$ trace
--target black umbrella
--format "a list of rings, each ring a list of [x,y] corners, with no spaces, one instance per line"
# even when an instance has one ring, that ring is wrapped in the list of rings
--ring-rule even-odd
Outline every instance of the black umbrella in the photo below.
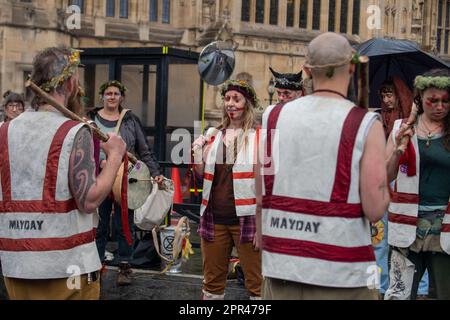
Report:
[[[408,87],[412,90],[415,77],[431,69],[438,68],[450,68],[450,64],[420,49],[416,43],[408,40],[394,40],[374,38],[363,43],[356,48],[359,54],[369,56],[370,60],[369,67],[370,100],[369,101],[370,107],[375,108],[380,107],[381,103],[378,92],[382,82],[391,77],[397,76],[404,81]]]

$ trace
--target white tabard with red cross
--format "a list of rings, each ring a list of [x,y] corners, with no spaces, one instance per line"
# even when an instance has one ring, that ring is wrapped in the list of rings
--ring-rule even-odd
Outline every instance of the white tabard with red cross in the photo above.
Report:
[[[263,131],[267,128],[267,134],[262,134],[267,147],[265,165],[262,229],[263,237],[262,270],[264,276],[326,287],[364,287],[377,271],[373,249],[371,244],[370,223],[363,215],[359,193],[359,167],[368,130],[378,116],[361,108],[355,107],[350,101],[314,96],[306,96],[282,106],[276,106],[263,116]]]
[[[388,241],[390,245],[402,248],[406,248],[413,244],[416,238],[416,234],[419,205],[419,193],[420,169],[420,156],[417,135],[414,135],[411,140],[416,156],[416,175],[412,176],[407,176],[407,169],[404,164],[399,168],[392,192],[391,201],[389,206],[388,237]],[[440,238],[440,243],[443,251],[450,254],[450,198],[443,221]],[[403,120],[397,120],[394,124],[392,138],[397,133]]]
[[[256,164],[257,150],[259,135],[259,130],[251,129],[245,135],[241,145],[238,145],[237,158],[232,168],[233,182],[233,187],[236,212],[237,216],[248,216],[256,214],[256,200],[255,181],[254,168]],[[203,178],[204,178],[202,200],[200,211],[200,215],[203,215],[208,205],[210,198],[211,188],[213,183],[217,153],[223,137],[222,131],[212,129],[207,132],[206,136],[211,136],[210,145],[206,158],[205,168]],[[215,135],[212,135],[213,131],[217,131]]]
[[[76,273],[83,274],[99,270],[101,266],[95,242],[95,230],[98,220],[95,214],[84,214],[79,211],[70,191],[68,182],[69,172],[69,159],[76,134],[83,125],[78,122],[72,121],[55,112],[26,112],[12,121],[4,124],[0,129],[0,172],[1,176],[0,203],[0,253],[3,275],[7,277],[26,279],[40,279],[67,278]],[[79,172],[80,179],[86,178],[83,172]]]

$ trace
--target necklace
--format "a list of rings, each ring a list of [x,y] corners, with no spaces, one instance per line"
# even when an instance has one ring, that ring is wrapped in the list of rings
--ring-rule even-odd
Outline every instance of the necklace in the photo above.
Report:
[[[334,90],[328,89],[317,89],[319,90],[314,90],[313,93],[324,92],[326,92],[338,95],[345,99],[347,99],[347,96],[346,96],[339,92]]]
[[[428,126],[425,123],[425,121],[421,116],[420,121],[421,119],[420,124],[421,122],[423,129],[422,127],[423,132],[425,132],[427,136],[426,135],[427,140],[426,145],[427,149],[431,144],[431,141],[435,136],[438,130],[440,131],[442,125],[440,124],[435,128],[432,130],[430,130]]]

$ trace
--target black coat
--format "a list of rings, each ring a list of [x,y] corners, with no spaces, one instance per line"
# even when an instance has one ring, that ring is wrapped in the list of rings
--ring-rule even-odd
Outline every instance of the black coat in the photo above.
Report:
[[[151,147],[148,145],[141,122],[137,116],[132,113],[132,111],[128,111],[123,118],[119,131],[120,135],[127,145],[127,151],[135,155],[140,160],[145,163],[148,167],[152,176],[153,177],[161,175],[161,169]],[[101,108],[97,108],[87,113],[88,117],[93,120]]]

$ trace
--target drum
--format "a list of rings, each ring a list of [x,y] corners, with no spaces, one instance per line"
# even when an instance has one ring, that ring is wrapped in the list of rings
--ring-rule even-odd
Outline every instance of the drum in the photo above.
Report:
[[[142,161],[137,161],[135,165],[128,163],[128,176],[127,193],[128,209],[134,210],[141,207],[145,202],[152,190],[151,176],[148,167]],[[118,172],[113,186],[113,190],[114,198],[117,203],[121,204],[121,196],[123,173],[123,169],[124,165],[123,162]]]

